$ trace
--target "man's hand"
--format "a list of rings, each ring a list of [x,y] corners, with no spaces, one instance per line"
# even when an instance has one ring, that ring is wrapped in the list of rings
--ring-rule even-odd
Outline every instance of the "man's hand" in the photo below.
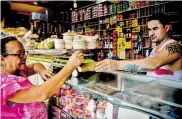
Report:
[[[104,59],[106,60],[103,60],[97,63],[96,66],[95,71],[98,72],[109,71],[113,70],[117,70],[118,65],[118,61],[109,59]]]

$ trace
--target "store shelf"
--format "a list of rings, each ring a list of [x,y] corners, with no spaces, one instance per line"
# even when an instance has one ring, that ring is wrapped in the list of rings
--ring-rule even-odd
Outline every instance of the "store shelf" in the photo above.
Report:
[[[111,28],[108,30],[115,30],[117,28]]]
[[[111,24],[108,22],[106,23],[100,23],[100,25],[107,24]]]
[[[121,20],[117,20],[117,22],[123,22],[124,20],[125,19]]]
[[[78,28],[73,28],[76,29],[82,29],[84,27],[76,27]]]
[[[181,23],[182,21],[174,21],[169,23],[172,23],[170,24]]]
[[[117,20],[117,22],[119,22],[131,20],[144,18],[153,16],[151,15],[147,15],[149,16],[144,16],[133,18],[125,19],[121,20]]]
[[[66,53],[66,49],[59,49],[61,50],[55,49],[34,49],[30,50],[25,50],[29,52],[28,53],[29,55],[38,54],[51,55],[62,55]]]
[[[107,50],[112,49],[114,48],[98,48],[95,50]]]
[[[34,19],[31,20],[34,22],[51,22],[47,20]]]
[[[116,14],[114,13],[110,14],[100,16],[87,19],[75,22],[71,22],[74,23],[72,24],[77,23],[90,20],[99,18],[109,16]]]
[[[121,38],[133,38],[131,37],[118,37]]]
[[[38,54],[40,55],[34,54],[36,55],[28,55],[27,58],[28,60],[35,61],[40,61],[38,62],[42,61],[40,62],[50,63],[50,65],[58,67],[62,67],[65,66],[70,56],[62,55],[59,56],[55,55],[42,55]],[[95,62],[94,60],[90,59],[84,59],[83,63],[88,63]],[[91,54],[86,54],[83,56],[94,56]]]
[[[138,26],[130,26],[128,27],[120,27],[123,28],[133,28]]]
[[[127,19],[123,19],[123,21],[125,21],[137,19],[138,18],[131,18]]]
[[[115,30],[117,28],[109,28],[111,29],[106,29],[96,30],[99,31],[104,31],[111,30]]]
[[[104,31],[108,30],[106,31],[111,30],[108,33],[115,29],[109,29],[107,30],[106,27],[107,24],[110,24],[110,22],[104,23],[100,23],[100,21],[104,22],[106,20],[112,20],[114,19],[110,19],[112,15],[116,15],[120,14],[124,16],[120,17],[120,16],[116,17],[116,19],[124,18],[124,19],[113,21],[116,22],[116,25],[119,25],[119,22],[124,22],[124,23],[129,20],[129,21],[137,19],[138,24],[146,23],[147,22],[147,18],[152,16],[151,14],[160,12],[164,12],[165,14],[170,13],[176,13],[177,10],[174,7],[174,9],[166,7],[167,5],[168,7],[169,3],[174,3],[174,1],[167,1],[151,2],[150,0],[151,4],[147,6],[145,6],[138,8],[130,9],[119,12],[114,13],[101,16],[95,17],[100,19],[98,19],[98,21],[94,18],[90,18],[96,20],[93,20],[98,22],[97,26],[98,24],[97,30],[100,37],[102,37],[103,31]],[[131,30],[132,33],[132,29],[138,27],[143,28],[143,30],[147,29],[147,25],[139,25],[137,26],[133,26],[125,27],[127,26],[121,27],[123,29],[123,33],[127,32],[129,32],[125,30]],[[140,37],[143,39],[141,40],[146,40],[150,37],[146,35],[148,34],[144,32],[143,36],[140,35]],[[179,22],[181,22],[176,20],[178,20],[175,16],[174,20],[175,21],[170,23],[174,24]],[[176,39],[181,37],[181,35],[179,34],[175,34],[177,35],[173,35]],[[129,40],[133,37],[123,37],[121,38],[127,38],[125,39]],[[145,54],[142,50],[142,56],[146,55]],[[112,24],[114,25],[109,27],[115,27],[115,24]],[[110,5],[112,3],[110,3],[106,5]],[[153,4],[151,3],[155,3],[156,4]],[[136,51],[135,54],[133,55],[136,55]],[[88,23],[89,25],[89,20]],[[135,12],[135,16],[134,14]],[[87,21],[86,19],[85,21]],[[90,26],[92,26],[91,24]],[[95,26],[94,24],[93,26]],[[177,32],[179,33],[181,32]],[[134,17],[136,18],[133,18]]]
[[[52,62],[54,58],[52,57],[48,57],[50,58],[43,56],[35,56],[31,55],[29,56],[28,54],[27,58],[28,60],[39,61],[50,63],[52,63]]]
[[[178,34],[174,35],[171,36],[175,37],[181,37],[182,35],[182,34]]]
[[[117,12],[117,14],[119,14],[131,11],[138,10],[144,8],[146,8],[156,6],[162,5],[173,2],[175,1],[167,1],[169,2],[159,3],[152,5],[142,7],[138,8],[131,9],[125,10],[121,12]]]
[[[94,26],[98,26],[100,24],[90,24],[92,25],[88,25],[85,27],[90,26],[88,27]]]
[[[71,23],[73,24],[86,21],[87,20],[83,20],[79,21],[73,22]]]
[[[102,38],[99,40],[112,40],[114,38],[110,38],[102,39]]]
[[[137,17],[138,19],[150,17],[153,15],[150,15],[146,16]]]
[[[98,17],[104,17],[114,15],[117,13],[111,13],[104,15]]]
[[[154,48],[148,47],[142,47],[142,49],[152,49]]]
[[[146,24],[144,25],[139,25],[137,26],[143,27],[144,26],[148,26]]]
[[[170,2],[166,2],[152,5],[142,7],[133,9],[125,10],[121,12],[113,13],[111,13],[109,14],[96,17],[84,20],[75,22],[71,22],[73,23],[76,23],[89,20],[98,18],[103,17],[109,16],[112,15],[120,14],[125,12],[132,11],[144,8],[155,6],[161,5],[173,2],[175,1],[168,1]],[[142,18],[147,17],[147,16],[141,16],[143,17],[139,17],[137,18]],[[126,20],[133,20],[131,19],[123,19]],[[81,7],[83,8],[78,8],[81,9],[86,7]],[[99,3],[97,3],[93,4],[94,5]],[[88,5],[91,6],[92,6],[92,5]],[[148,17],[149,17],[150,16],[148,16]],[[135,17],[135,19],[136,19],[136,18]],[[119,19],[119,21],[120,21],[120,20]],[[122,21],[123,21],[123,20],[122,19]]]

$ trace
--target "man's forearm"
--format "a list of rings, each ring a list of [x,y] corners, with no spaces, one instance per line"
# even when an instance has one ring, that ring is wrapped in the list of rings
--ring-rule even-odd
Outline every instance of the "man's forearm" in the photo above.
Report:
[[[129,64],[125,65],[126,66],[122,69],[125,71],[134,72],[147,72],[149,69],[145,67],[139,66],[135,64]]]
[[[132,72],[146,72],[150,70],[155,70],[156,64],[155,62],[152,62],[152,60],[148,58],[148,59],[135,60],[131,61],[118,61],[117,70],[122,70]]]

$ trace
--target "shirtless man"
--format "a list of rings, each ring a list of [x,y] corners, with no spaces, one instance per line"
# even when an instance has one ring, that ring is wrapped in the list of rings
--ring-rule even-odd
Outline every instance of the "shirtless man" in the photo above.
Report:
[[[161,78],[167,78],[171,79],[182,80],[182,46],[176,41],[170,38],[169,34],[168,33],[170,29],[170,24],[169,24],[167,16],[163,14],[156,14],[149,18],[148,22],[147,22],[149,37],[151,39],[153,43],[156,43],[156,46],[150,54],[151,55],[147,58],[142,59],[138,60],[131,60],[133,61],[124,60],[120,61],[108,59],[103,60],[97,63],[96,62],[96,66],[95,71],[98,72],[116,70],[124,70],[132,72],[147,72],[148,77],[149,76]]]

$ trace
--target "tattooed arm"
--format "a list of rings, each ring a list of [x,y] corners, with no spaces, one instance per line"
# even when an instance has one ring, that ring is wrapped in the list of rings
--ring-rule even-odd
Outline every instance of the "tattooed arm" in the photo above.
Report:
[[[141,61],[145,59],[137,60],[130,61],[128,60],[124,60],[120,61],[108,59],[103,60],[97,63],[96,66],[95,71],[98,72],[108,71],[115,70],[122,70],[132,72],[147,72],[147,71],[152,69],[153,68],[152,63],[148,63],[151,62],[149,58],[146,58],[145,61],[147,62],[143,63],[145,62]]]
[[[153,57],[130,61],[124,60],[120,61],[108,59],[103,60],[97,63],[96,66],[95,71],[98,72],[106,71],[117,70],[123,70],[133,72],[145,72],[149,70],[155,70],[162,66],[163,66],[170,63],[174,62],[181,57],[180,51],[181,53],[181,47],[177,42],[175,43],[171,43],[169,44]]]
[[[168,50],[169,55],[175,54],[176,53],[182,53],[182,47],[178,44],[180,43],[175,42],[173,43],[167,44],[166,47],[167,52]],[[181,55],[182,55],[182,54],[181,54]]]

